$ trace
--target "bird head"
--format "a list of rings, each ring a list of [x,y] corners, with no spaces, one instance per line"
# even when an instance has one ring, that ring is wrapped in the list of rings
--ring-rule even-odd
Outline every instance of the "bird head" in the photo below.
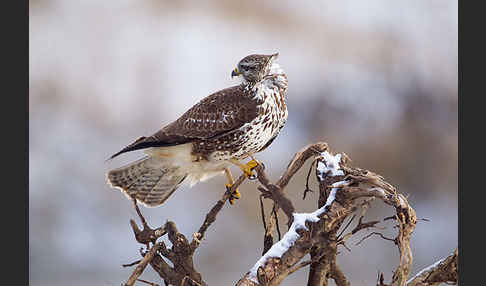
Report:
[[[231,76],[242,76],[245,81],[252,83],[262,80],[265,76],[269,74],[271,70],[272,62],[277,58],[279,54],[275,53],[276,54],[267,55],[255,54],[247,56],[240,60],[236,68],[232,71]]]

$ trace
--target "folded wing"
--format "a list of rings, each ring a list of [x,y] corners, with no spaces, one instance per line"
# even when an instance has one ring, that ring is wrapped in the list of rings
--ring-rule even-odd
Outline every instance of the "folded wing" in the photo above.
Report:
[[[183,114],[180,118],[168,125],[149,137],[141,137],[134,142],[109,158],[111,159],[125,152],[153,147],[157,147],[172,146],[192,142],[196,140],[206,140],[217,136],[221,136],[238,129],[255,118],[258,114],[257,105],[256,101],[247,96],[248,91],[244,90],[242,86],[234,86],[214,93],[203,99]]]

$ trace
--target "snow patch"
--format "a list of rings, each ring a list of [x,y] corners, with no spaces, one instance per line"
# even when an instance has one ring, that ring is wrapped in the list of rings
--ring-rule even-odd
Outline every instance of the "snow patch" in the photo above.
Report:
[[[340,171],[340,167],[339,162],[340,164],[342,156],[341,154],[337,154],[333,156],[327,151],[321,153],[323,160],[318,162],[317,169],[319,172],[318,176],[322,180],[324,179],[324,175],[335,176],[342,176],[345,174],[344,173],[341,169]],[[327,173],[330,172],[330,174]]]
[[[325,205],[315,211],[311,213],[294,213],[293,216],[294,220],[287,233],[283,236],[281,240],[274,244],[255,264],[250,270],[249,277],[252,281],[258,283],[257,276],[258,267],[262,266],[263,267],[265,263],[269,258],[276,257],[281,258],[284,253],[288,251],[289,248],[295,244],[295,242],[300,236],[297,232],[297,230],[302,229],[308,230],[308,229],[305,223],[308,221],[311,222],[319,222],[319,216],[326,212],[326,208],[334,202],[335,198],[336,192],[339,188],[347,183],[346,181],[342,181],[332,184],[333,187],[328,197]]]

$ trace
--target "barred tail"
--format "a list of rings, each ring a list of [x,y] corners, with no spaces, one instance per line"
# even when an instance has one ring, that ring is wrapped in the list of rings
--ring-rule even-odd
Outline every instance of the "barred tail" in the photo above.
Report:
[[[112,187],[120,189],[127,197],[132,198],[134,195],[138,202],[147,207],[153,207],[161,205],[176,190],[186,177],[188,175],[180,171],[179,167],[174,167],[167,162],[160,159],[147,156],[139,160],[122,167],[109,171],[107,175],[108,182]]]

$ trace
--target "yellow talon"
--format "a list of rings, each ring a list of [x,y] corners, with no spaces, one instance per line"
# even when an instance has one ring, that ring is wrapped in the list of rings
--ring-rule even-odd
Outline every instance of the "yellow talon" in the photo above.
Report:
[[[252,172],[254,168],[256,168],[258,166],[258,162],[256,160],[252,160],[248,162],[247,165],[249,172],[247,174],[248,176],[252,176],[253,174]]]
[[[239,165],[241,169],[247,177],[247,178],[251,179],[256,177],[255,176],[253,173],[253,169],[257,167],[259,163],[255,160],[252,160],[247,163],[248,164],[243,164]]]
[[[240,198],[241,196],[241,195],[238,189],[235,189],[233,193],[232,191],[231,197],[229,198],[229,202],[232,206],[234,204],[235,200]],[[229,190],[232,186],[232,184],[226,184],[227,189]]]
[[[258,166],[259,163],[255,160],[252,160],[247,163],[248,167],[250,167],[252,169]]]
[[[242,197],[241,196],[240,192],[239,192],[238,188],[231,194],[234,196],[238,198]],[[233,185],[234,184],[226,184],[227,189],[229,190]]]
[[[244,168],[243,171],[244,173],[248,178],[252,176],[253,174],[251,168],[247,167],[249,168]]]

